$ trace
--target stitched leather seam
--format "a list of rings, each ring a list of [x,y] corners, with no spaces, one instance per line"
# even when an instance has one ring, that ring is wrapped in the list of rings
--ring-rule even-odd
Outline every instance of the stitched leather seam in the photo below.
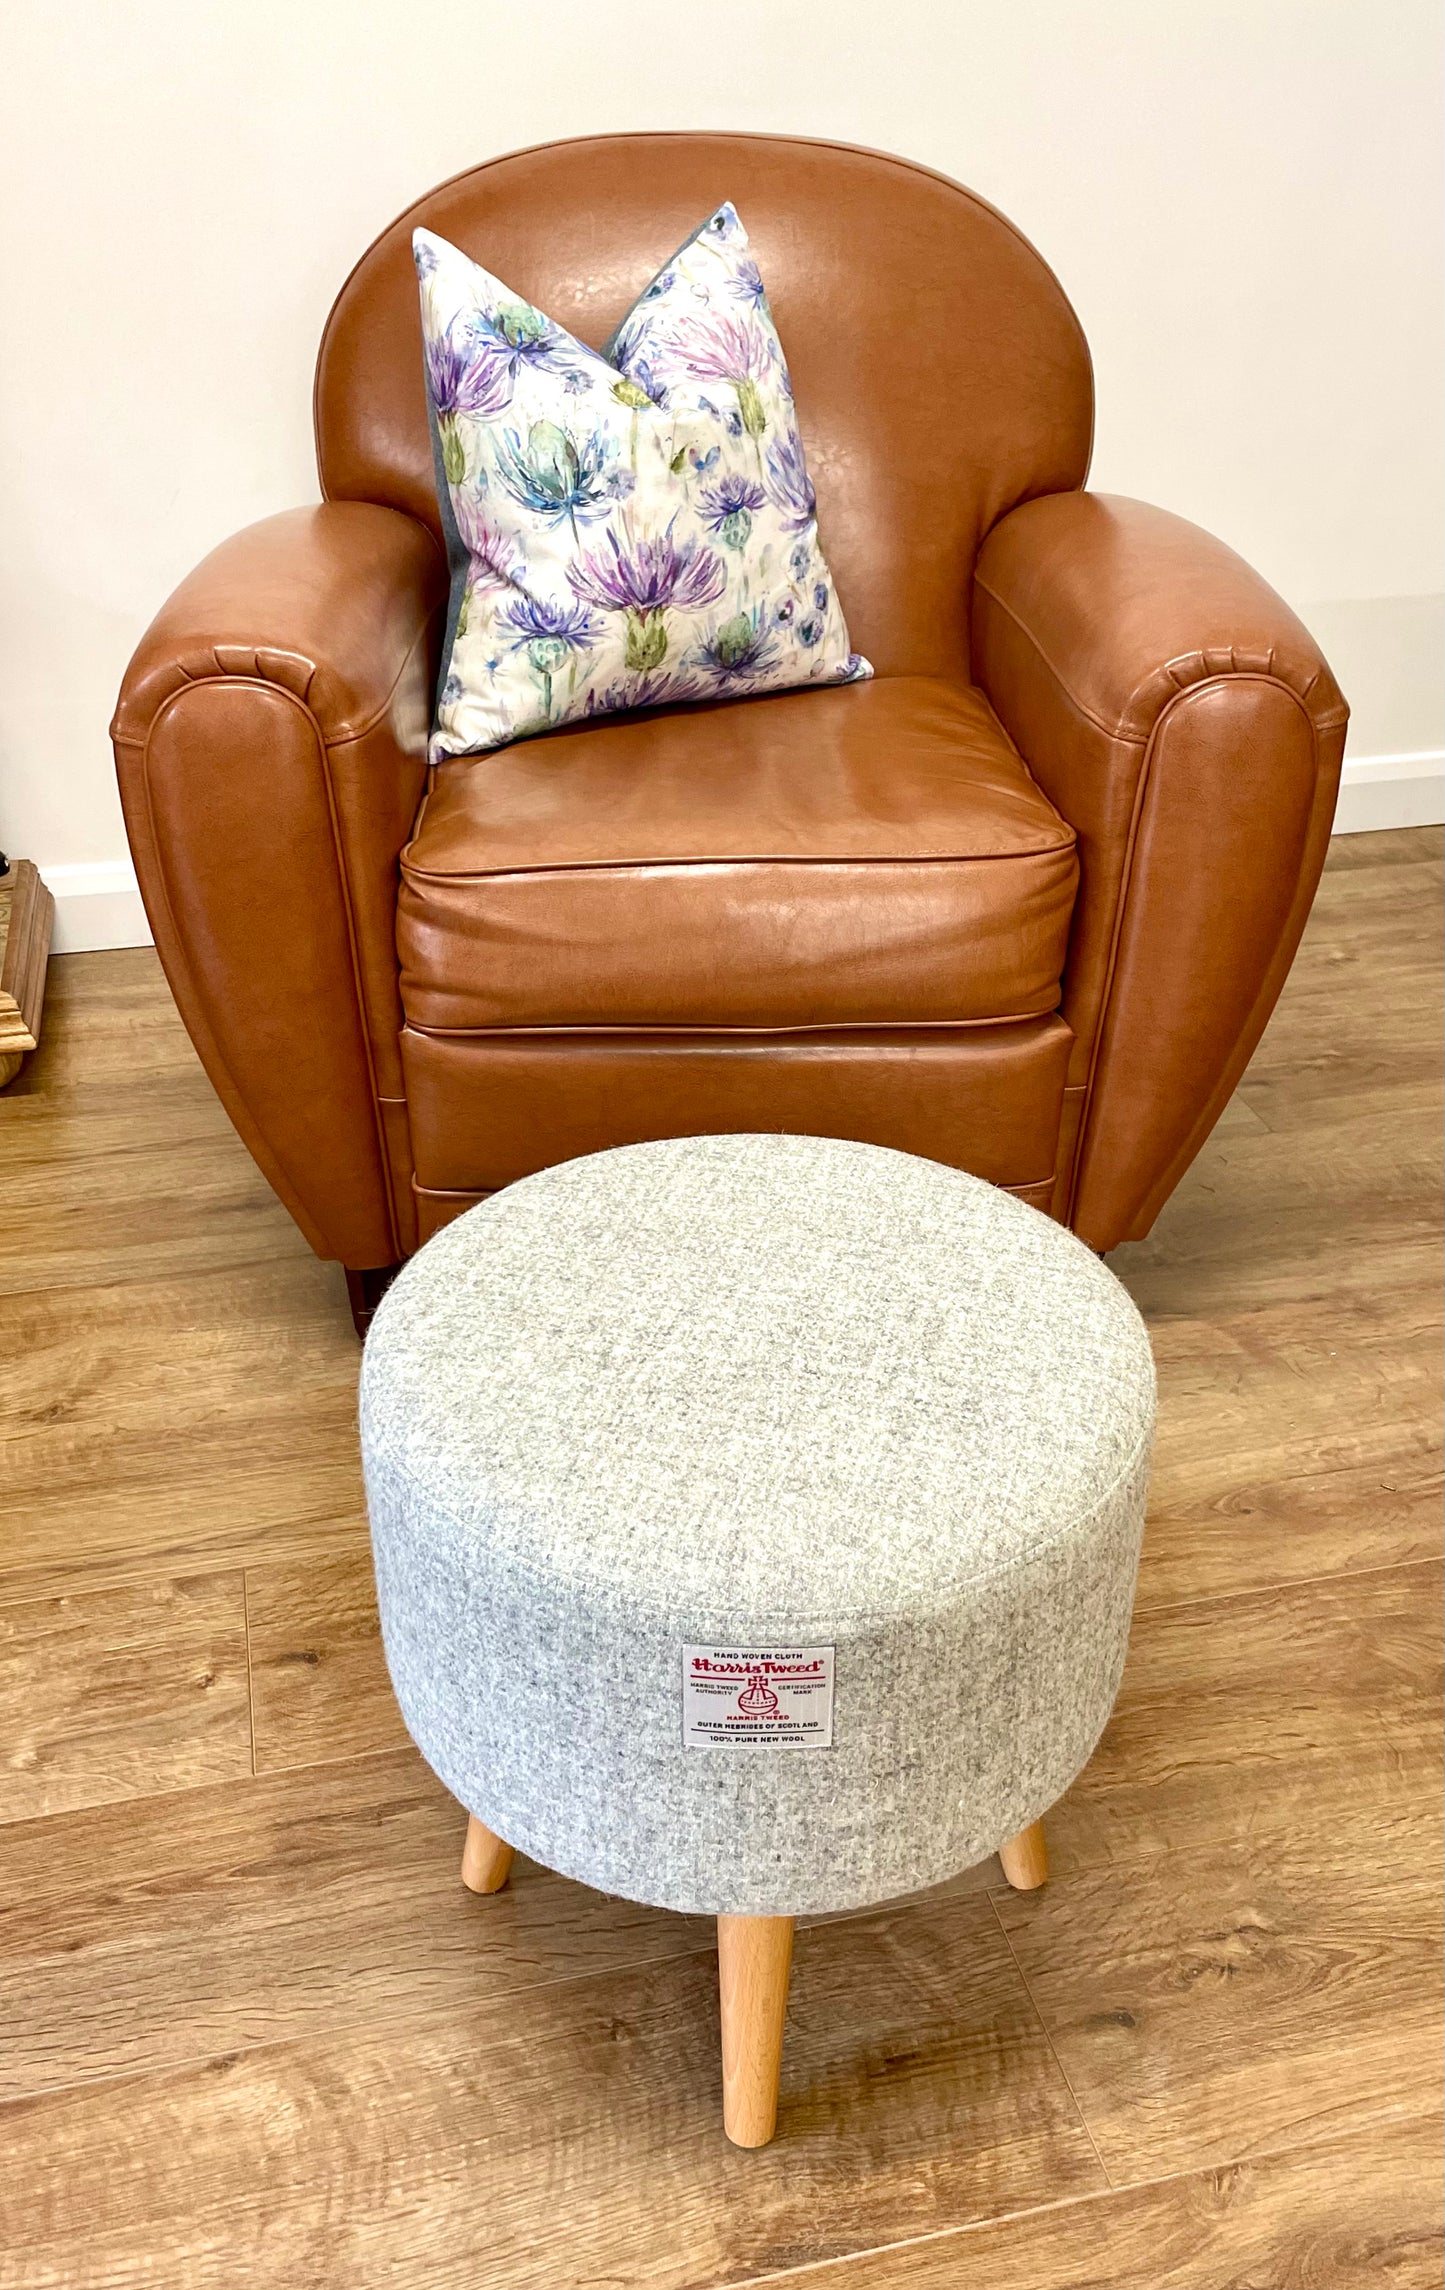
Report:
[[[923,851],[894,857],[861,855],[833,856],[774,855],[662,857],[566,862],[502,868],[447,871],[423,867],[402,858],[402,872],[408,881],[444,884],[471,884],[539,877],[559,877],[578,874],[627,874],[665,870],[679,871],[703,868],[751,869],[772,868],[831,868],[839,870],[888,868],[902,870],[921,865],[966,866],[1002,865],[1025,860],[1067,858],[1077,849],[1076,840],[1009,853],[962,854],[945,851]]]
[[[1320,679],[1316,670],[1304,692],[1273,667],[1274,647],[1268,647],[1271,665],[1267,671],[1248,664],[1224,670],[1209,667],[1204,653],[1187,654],[1158,664],[1133,689],[1117,719],[1112,724],[1079,697],[1038,637],[1007,600],[976,571],[973,583],[1013,625],[1052,678],[1059,692],[1076,714],[1112,740],[1135,746],[1146,744],[1163,711],[1178,697],[1212,683],[1228,683],[1236,679],[1275,682],[1306,708],[1312,723],[1323,731],[1347,720],[1348,710],[1332,708],[1317,715],[1308,707],[1308,696]],[[1173,691],[1161,691],[1159,708],[1146,727],[1133,728],[1132,717],[1135,705],[1154,679],[1171,678]],[[1195,659],[1206,660],[1203,674],[1184,672]]]
[[[144,739],[129,739],[119,743],[139,750],[141,759],[141,783],[150,847],[154,856],[162,904],[173,943],[181,949],[184,959],[186,942],[177,922],[161,844],[156,828],[149,766],[151,735],[159,718],[159,714],[152,718]],[[244,1103],[244,1098],[219,1047],[202,1005],[202,1018],[213,1062],[225,1079],[234,1096]],[[190,963],[186,961],[187,983],[195,988]],[[202,1004],[202,998],[197,991],[195,1000]]]
[[[337,747],[354,743],[368,736],[389,715],[396,693],[413,661],[418,648],[428,642],[434,624],[442,614],[443,606],[439,602],[429,610],[423,623],[411,642],[383,702],[378,706],[372,716],[355,729],[341,728],[328,736],[328,746]],[[430,732],[430,712],[427,726]]]
[[[975,1018],[843,1020],[810,1022],[797,1020],[775,1025],[720,1025],[678,1019],[596,1024],[536,1021],[505,1027],[424,1025],[407,1017],[402,1032],[420,1040],[456,1041],[523,1040],[538,1038],[650,1040],[658,1036],[686,1042],[698,1039],[809,1037],[886,1033],[912,1035],[1046,1025],[1052,1020],[1069,1032],[1055,1002],[1043,1008]]]
[[[462,1201],[474,1204],[491,1198],[506,1186],[476,1187],[443,1187],[425,1185],[413,1175],[412,1190],[415,1199],[425,1201]],[[997,1181],[998,1189],[1017,1195],[1036,1192],[1050,1192],[1055,1183],[1057,1173],[1053,1172],[1041,1178]]]
[[[250,683],[281,692],[304,707],[320,729],[320,719],[311,703],[311,692],[321,671],[315,662],[275,645],[226,646],[222,649],[248,653],[249,666],[231,670],[213,652],[211,666],[199,674],[180,661],[171,662],[172,671],[180,680],[161,694],[144,731],[120,731],[112,727],[111,737],[118,744],[142,746],[163,709],[183,691],[199,689],[210,683]],[[346,720],[320,735],[330,746],[343,746],[365,738],[385,720],[419,646],[427,641],[442,608],[439,603],[429,608],[421,625],[409,642],[391,683],[371,714],[355,725]],[[292,660],[305,671],[301,690],[265,670],[264,662],[267,656]]]
[[[1084,1102],[1076,1139],[1074,1164],[1070,1179],[1067,1220],[1072,1228],[1093,1113],[1094,1089],[1107,1031],[1140,829],[1153,786],[1158,748],[1174,711],[1197,692],[1207,689],[1209,684],[1253,683],[1283,692],[1304,716],[1310,732],[1318,779],[1320,751],[1319,729],[1299,693],[1276,677],[1256,674],[1227,676],[1204,680],[1179,692],[1161,711],[1151,731],[1140,769],[1112,921],[1108,960],[1093,1033]]]
[[[1145,1196],[1145,1203],[1167,1197],[1197,1152],[1222,1112],[1226,1101],[1211,1099],[1207,1100],[1203,1109],[1163,1173]],[[1315,764],[1315,790],[1305,831],[1306,852],[1316,825],[1316,815],[1320,800],[1320,782],[1324,776],[1320,734],[1316,726],[1312,741]],[[1270,968],[1278,953],[1275,949],[1240,1033],[1248,1034],[1255,1024],[1255,1016],[1262,998],[1268,990]],[[1287,933],[1299,889],[1299,880],[1297,876],[1291,906],[1291,915],[1287,915],[1285,927]],[[1308,915],[1308,908],[1295,935],[1295,951]],[[1256,1046],[1267,1021],[1266,1016],[1255,1033]],[[1284,983],[1283,976],[1275,989],[1276,999]]]
[[[286,687],[262,677],[233,676],[223,672],[216,677],[198,678],[187,676],[186,683],[167,695],[154,716],[147,734],[147,751],[154,731],[179,697],[212,682],[243,685],[274,694],[297,708],[307,719],[315,741],[326,795],[353,978],[355,1005],[369,1085],[373,1130],[384,1187],[384,1197],[393,1250],[400,1257],[399,1227],[383,1124],[360,960],[350,882],[346,868],[326,740],[317,716],[308,704]],[[153,839],[164,882],[164,863]]]

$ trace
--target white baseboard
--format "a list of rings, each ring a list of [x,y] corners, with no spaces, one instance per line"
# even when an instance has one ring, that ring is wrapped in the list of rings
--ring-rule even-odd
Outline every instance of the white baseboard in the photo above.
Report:
[[[1445,750],[1428,750],[1400,754],[1345,758],[1333,829],[1336,834],[1346,834],[1445,823]]]
[[[133,867],[127,859],[110,862],[53,865],[40,862],[39,873],[56,900],[52,952],[66,953],[149,945],[152,941]]]
[[[81,864],[40,865],[40,873],[57,901],[53,951],[63,953],[148,945],[152,939],[130,860]],[[1345,763],[1333,832],[1347,834],[1445,822],[1445,751],[1432,750],[1405,754],[1350,758]]]

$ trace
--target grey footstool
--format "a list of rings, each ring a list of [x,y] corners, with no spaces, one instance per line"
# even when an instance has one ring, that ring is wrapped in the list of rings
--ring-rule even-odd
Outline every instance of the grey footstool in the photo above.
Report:
[[[1087,1248],[1031,1207],[952,1169],[860,1143],[771,1135],[705,1137],[624,1148],[553,1168],[515,1185],[453,1222],[403,1271],[377,1311],[363,1358],[361,1432],[385,1649],[399,1704],[420,1752],[471,1815],[463,1874],[476,1891],[503,1884],[514,1848],[587,1885],[719,1921],[726,2128],[739,2144],[761,2144],[773,2129],[794,1917],[863,1907],[941,1880],[1002,1847],[1008,1880],[1033,1885],[1046,1873],[1040,1819],[1089,1758],[1116,1695],[1130,1621],[1155,1403],[1150,1347],[1130,1298]]]

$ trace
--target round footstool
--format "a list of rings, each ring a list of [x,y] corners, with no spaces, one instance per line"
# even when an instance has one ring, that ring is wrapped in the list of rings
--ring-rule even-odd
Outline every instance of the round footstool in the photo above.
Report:
[[[1042,1881],[1041,1817],[1088,1759],[1116,1697],[1132,1606],[1154,1412],[1150,1346],[1131,1299],[1087,1248],[1040,1213],[966,1174],[882,1148],[810,1137],[725,1135],[627,1147],[549,1169],[491,1198],[444,1229],[403,1271],[377,1310],[363,1357],[361,1435],[386,1657],[402,1713],[423,1756],[472,1816],[462,1874],[476,1891],[501,1885],[515,1848],[568,1876],[628,1898],[719,1918],[726,2126],[742,2145],[771,2136],[794,1917],[866,1906],[943,1879],[1001,1848],[1010,1882]]]

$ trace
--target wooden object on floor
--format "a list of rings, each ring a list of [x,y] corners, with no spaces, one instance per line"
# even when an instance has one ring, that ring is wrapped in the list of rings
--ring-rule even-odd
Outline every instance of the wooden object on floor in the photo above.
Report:
[[[1039,1820],[1000,1847],[999,1856],[1004,1876],[1011,1887],[1023,1891],[1033,1890],[1043,1885],[1048,1878],[1048,1854],[1043,1823]]]
[[[728,2138],[739,2147],[760,2147],[772,2139],[776,2125],[782,2048],[794,1938],[793,1918],[720,1914],[717,1920],[723,2080],[724,2125]]]
[[[18,1071],[24,1055],[37,1048],[54,914],[54,900],[31,861],[16,859],[0,877],[0,1088],[9,1082]]]
[[[514,1856],[513,1849],[490,1831],[474,1816],[469,1816],[461,1870],[463,1885],[476,1894],[489,1894],[501,1890],[507,1882]]]

